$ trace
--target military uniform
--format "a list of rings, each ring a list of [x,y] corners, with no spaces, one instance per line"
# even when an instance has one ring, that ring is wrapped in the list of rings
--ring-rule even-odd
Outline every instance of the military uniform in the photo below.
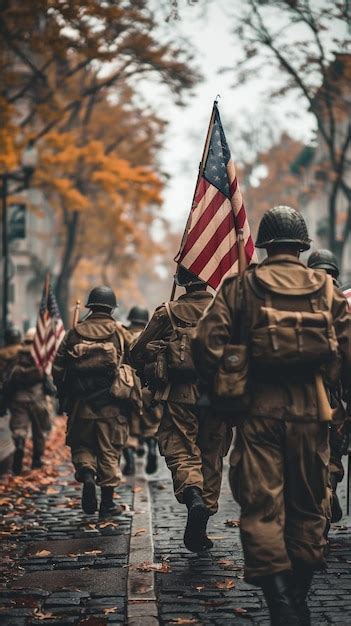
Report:
[[[314,375],[307,368],[290,369],[287,375],[284,370],[250,376],[251,411],[237,428],[236,442],[230,458],[230,482],[234,497],[241,506],[240,530],[245,559],[245,580],[262,586],[271,614],[272,624],[310,624],[306,595],[315,569],[324,565],[325,538],[324,534],[326,522],[324,505],[328,481],[328,467],[330,454],[328,440],[328,422],[319,421],[319,408]],[[324,272],[307,269],[297,258],[298,250],[309,248],[308,234],[302,216],[289,207],[278,207],[265,214],[258,235],[264,242],[261,246],[272,250],[271,255],[256,268],[246,270],[242,278],[242,302],[240,308],[238,300],[238,280],[235,276],[225,280],[213,303],[199,323],[194,344],[194,357],[202,378],[208,385],[212,386],[225,346],[231,342],[234,321],[239,309],[243,310],[243,325],[249,338],[266,301],[265,294],[268,290],[276,308],[287,311],[311,311],[308,293],[315,292],[319,308],[328,309],[324,285],[326,280]],[[351,370],[350,331],[350,320],[344,295],[334,287],[331,311],[343,360],[342,380],[347,390]],[[290,254],[278,254],[286,246]],[[279,244],[280,248],[269,248]]]
[[[21,348],[20,337],[18,343],[14,343],[0,348],[0,430],[0,476],[7,473],[12,469],[13,459],[13,455],[15,448],[10,428],[10,416],[6,412],[6,404],[3,392],[3,385],[5,372],[10,366],[11,361],[14,359],[19,349]]]
[[[163,415],[158,431],[158,439],[160,450],[172,474],[175,495],[178,501],[184,503],[184,491],[189,487],[197,487],[201,493],[209,512],[213,514],[217,511],[222,475],[222,460],[229,448],[231,437],[231,431],[224,423],[217,420],[208,408],[203,408],[197,405],[200,395],[199,386],[195,383],[181,383],[171,382],[163,389],[155,392],[155,401],[164,403]],[[132,347],[130,355],[136,368],[140,370],[147,357],[146,343],[157,340],[169,341],[173,331],[171,321],[165,305],[161,305],[155,312],[144,332]],[[205,309],[211,303],[212,296],[205,291],[198,290],[181,296],[177,301],[170,303],[172,315],[182,323],[196,323]]]
[[[69,358],[68,352],[76,345],[86,340],[103,341],[114,336],[119,347],[118,357],[121,357],[121,348],[116,330],[116,322],[106,313],[94,313],[85,321],[78,323],[76,327],[68,331],[59,348],[53,366],[53,378],[61,396],[65,397],[67,402],[66,411],[68,415],[67,434],[67,444],[71,447],[72,461],[76,471],[76,479],[82,483],[85,469],[92,470],[97,477],[97,485],[105,487],[117,487],[121,479],[121,474],[119,466],[120,455],[127,439],[128,429],[127,420],[118,402],[112,400],[107,392],[105,400],[98,396],[87,401],[84,397],[73,397],[70,392],[69,381],[66,377],[68,372]],[[127,336],[119,324],[119,333],[123,333],[128,341]]]

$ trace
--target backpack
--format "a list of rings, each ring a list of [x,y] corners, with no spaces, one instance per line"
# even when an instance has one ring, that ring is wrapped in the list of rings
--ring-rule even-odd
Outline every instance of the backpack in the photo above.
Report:
[[[68,349],[68,360],[67,377],[70,390],[74,396],[83,396],[86,394],[94,394],[100,390],[109,390],[117,371],[118,362],[117,351],[115,344],[109,337],[108,340],[96,341],[87,339],[83,339],[72,347]]]
[[[16,356],[5,372],[4,383],[6,394],[10,395],[15,392],[22,389],[27,389],[43,381],[43,374],[37,367],[31,354],[30,350],[24,348],[19,350]]]
[[[191,342],[195,335],[197,322],[181,322],[172,312],[170,303],[166,302],[165,306],[172,326],[173,332],[166,349],[166,359],[169,378],[170,382],[185,383],[190,383],[195,382],[197,378],[197,374],[192,356]]]
[[[309,298],[311,311],[295,311],[281,310],[274,307],[272,293],[265,289],[264,294],[265,304],[260,307],[258,318],[249,335],[251,361],[256,371],[261,372],[267,371],[274,372],[288,367],[292,368],[317,372],[322,366],[329,379],[336,381],[339,375],[340,353],[331,310],[334,288],[331,276],[327,275],[324,290],[327,309],[320,309],[321,294],[305,294]]]

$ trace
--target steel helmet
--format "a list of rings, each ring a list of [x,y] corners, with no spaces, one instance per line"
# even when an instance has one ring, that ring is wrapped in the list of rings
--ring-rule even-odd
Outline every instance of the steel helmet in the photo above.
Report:
[[[108,286],[100,286],[93,288],[89,295],[88,299],[85,306],[86,308],[103,307],[111,311],[117,306],[116,296],[112,289]]]
[[[129,311],[127,319],[132,323],[145,325],[148,323],[149,319],[149,313],[147,309],[143,307],[137,306],[133,306]]]
[[[4,335],[5,346],[6,345],[11,345],[15,344],[20,343],[22,339],[22,335],[20,330],[18,327],[14,326],[10,326],[5,330]]]
[[[177,269],[176,273],[174,277],[175,283],[179,286],[186,287],[192,285],[205,285],[206,283],[187,269],[180,265],[179,265]]]
[[[298,243],[301,251],[309,250],[311,241],[308,235],[307,227],[304,219],[301,213],[290,207],[286,206],[276,206],[265,213],[261,220],[259,227],[256,243],[256,247],[261,248],[265,248],[270,245],[276,243]]]
[[[321,249],[314,252],[309,256],[307,264],[309,268],[316,269],[323,269],[329,273],[336,279],[338,278],[339,274],[339,269],[337,259],[335,255],[331,251],[327,249]]]
[[[25,343],[32,343],[34,339],[36,332],[36,327],[30,327],[25,334],[24,339]]]

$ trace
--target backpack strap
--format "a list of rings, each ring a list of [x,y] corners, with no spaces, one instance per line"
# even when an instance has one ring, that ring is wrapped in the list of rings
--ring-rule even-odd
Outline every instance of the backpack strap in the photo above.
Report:
[[[178,328],[176,324],[175,323],[173,314],[171,310],[170,304],[167,300],[167,302],[165,302],[165,307],[170,321],[172,326],[173,331],[174,331]]]
[[[124,357],[125,345],[125,340],[122,329],[122,325],[118,322],[116,322],[116,333],[118,337],[120,343],[121,351],[121,355],[118,364],[118,369],[121,365]]]
[[[332,277],[328,273],[326,276],[325,295],[326,293],[327,304],[328,310],[331,311],[332,306],[333,302],[334,292],[334,285]]]

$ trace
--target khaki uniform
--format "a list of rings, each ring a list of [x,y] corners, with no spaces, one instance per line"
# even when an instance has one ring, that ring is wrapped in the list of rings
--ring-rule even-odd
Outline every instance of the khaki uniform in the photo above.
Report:
[[[212,513],[217,512],[222,473],[222,459],[229,449],[232,432],[226,425],[215,418],[209,409],[196,406],[200,393],[196,383],[171,383],[164,390],[155,392],[155,400],[164,403],[164,410],[158,432],[159,448],[172,474],[175,494],[178,501],[183,503],[183,492],[186,487],[195,486],[201,489],[204,501]],[[147,357],[146,345],[150,341],[162,339],[167,342],[172,334],[172,326],[166,307],[163,305],[157,309],[145,330],[131,349],[131,359],[136,368],[141,371]],[[175,318],[183,322],[196,322],[210,303],[212,297],[208,292],[198,290],[181,296],[177,301],[170,303],[172,313]]]
[[[26,439],[30,424],[32,429],[33,451],[33,457],[41,457],[45,448],[45,433],[49,431],[51,427],[47,402],[43,387],[44,377],[42,373],[37,369],[35,362],[31,354],[31,345],[25,345],[20,347],[16,355],[12,360],[9,366],[9,406],[11,418],[10,421],[10,427],[15,439],[20,436]],[[15,380],[14,387],[11,381]]]
[[[292,373],[287,377],[283,372],[270,378],[268,371],[264,379],[250,378],[252,403],[250,413],[238,428],[235,446],[230,459],[230,481],[234,497],[241,506],[240,528],[245,557],[245,579],[252,582],[259,577],[291,569],[293,561],[299,561],[316,568],[323,566],[325,542],[325,503],[327,494],[329,453],[328,434],[328,423],[319,421],[317,398],[313,374],[306,371]],[[311,271],[294,257],[281,255],[266,260],[256,268],[246,269],[244,282],[244,318],[248,335],[258,317],[260,308],[265,302],[263,285],[285,295],[277,297],[277,308],[296,311],[298,301],[299,310],[310,310],[307,294],[314,290],[320,299],[319,306],[327,307],[324,291],[325,276],[322,271]],[[194,344],[194,356],[203,379],[212,384],[225,346],[230,340],[237,307],[236,296],[236,276],[225,280],[212,305],[199,323]],[[346,389],[351,370],[350,329],[350,317],[344,295],[335,287],[333,296],[332,313],[343,360],[342,380]]]
[[[116,331],[116,323],[109,315],[102,313],[94,313],[67,333],[58,351],[53,366],[53,377],[59,393],[67,402],[65,409],[68,415],[67,434],[67,444],[71,449],[73,463],[76,470],[76,480],[81,481],[85,470],[89,469],[96,473],[98,485],[102,487],[117,487],[121,479],[119,464],[120,457],[128,435],[128,424],[121,403],[112,399],[107,392],[105,400],[100,398],[99,403],[94,400],[75,396],[70,391],[69,380],[66,380],[69,362],[68,350],[86,339],[95,340],[99,342],[113,339],[117,349],[119,359],[121,355],[121,347],[118,335]],[[123,333],[126,349],[129,344],[128,336],[119,324],[119,332]]]

